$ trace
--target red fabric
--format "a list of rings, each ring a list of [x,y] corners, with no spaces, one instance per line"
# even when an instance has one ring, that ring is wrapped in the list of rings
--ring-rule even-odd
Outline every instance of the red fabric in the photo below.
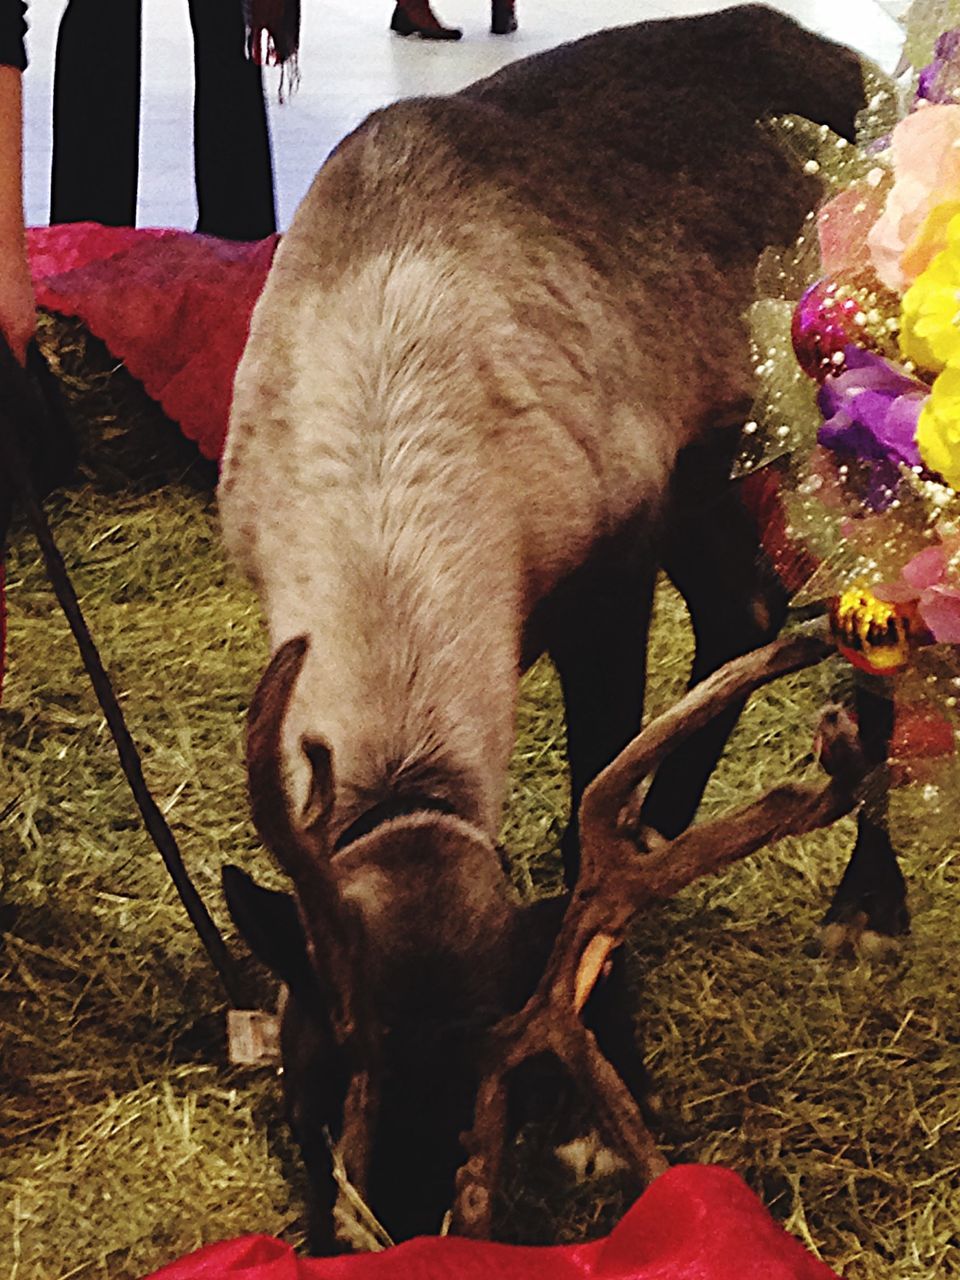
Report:
[[[741,501],[752,517],[759,532],[761,545],[777,574],[785,590],[792,596],[808,581],[817,568],[817,561],[788,531],[785,512],[780,498],[781,477],[774,467],[764,467],[746,477],[740,484]]]
[[[263,286],[279,237],[242,244],[173,229],[111,228],[88,222],[29,229],[28,246],[38,304],[51,311],[80,318],[89,330],[101,339],[205,456],[216,461],[222,453],[236,367],[246,341],[251,312]]]
[[[468,1241],[454,1237],[417,1239],[381,1253],[321,1259],[301,1258],[288,1246],[268,1236],[249,1236],[207,1247],[156,1272],[149,1280],[412,1280],[838,1280],[834,1272],[811,1255],[771,1219],[765,1208],[734,1172],[717,1166],[688,1165],[672,1168],[654,1182],[606,1239],[574,1246],[534,1248]]]

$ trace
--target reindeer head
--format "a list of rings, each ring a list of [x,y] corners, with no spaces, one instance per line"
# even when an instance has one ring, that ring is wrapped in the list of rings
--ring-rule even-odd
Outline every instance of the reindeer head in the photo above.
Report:
[[[284,788],[279,746],[285,712],[308,647],[300,637],[279,649],[260,683],[249,714],[248,767],[254,821],[262,838],[293,881],[293,895],[263,890],[237,868],[225,868],[224,885],[232,915],[256,955],[282,979],[287,989],[281,1031],[284,1091],[289,1120],[305,1161],[311,1184],[311,1243],[316,1250],[331,1249],[334,1194],[329,1141],[339,1142],[347,1174],[395,1239],[437,1230],[453,1199],[455,1173],[463,1158],[460,1135],[470,1128],[487,1033],[504,1015],[523,1006],[543,969],[557,915],[547,904],[524,909],[516,902],[494,846],[480,831],[447,812],[417,811],[394,816],[343,847],[333,848],[329,827],[335,789],[331,750],[321,739],[302,743],[313,776],[307,805],[299,820],[292,818]]]

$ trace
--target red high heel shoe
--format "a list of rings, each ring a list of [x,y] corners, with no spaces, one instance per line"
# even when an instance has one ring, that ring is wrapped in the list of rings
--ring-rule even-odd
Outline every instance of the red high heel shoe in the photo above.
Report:
[[[444,26],[433,13],[427,0],[397,0],[390,24],[391,30],[402,36],[418,35],[421,39],[440,40],[459,40],[462,35],[462,29]]]
[[[515,0],[492,0],[491,33],[500,35],[512,33],[518,29],[515,7]]]

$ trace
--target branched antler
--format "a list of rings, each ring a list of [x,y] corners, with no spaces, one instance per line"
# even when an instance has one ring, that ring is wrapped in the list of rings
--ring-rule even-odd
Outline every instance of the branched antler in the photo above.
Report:
[[[310,647],[306,635],[286,641],[275,653],[260,681],[247,716],[247,769],[253,821],[258,832],[292,882],[314,972],[337,1043],[354,1065],[344,1105],[342,1140],[344,1159],[353,1185],[363,1192],[378,1094],[375,1077],[376,1045],[360,1037],[369,1035],[370,1019],[363,1017],[361,1007],[365,994],[361,977],[363,961],[356,918],[343,901],[331,863],[332,849],[329,827],[334,801],[333,753],[327,743],[318,738],[304,740],[300,745],[312,769],[309,795],[299,823],[293,819],[284,782],[281,744],[282,730],[292,693]]]
[[[582,870],[542,980],[527,1006],[494,1029],[488,1069],[478,1093],[473,1130],[463,1139],[468,1158],[458,1176],[454,1223],[459,1234],[489,1236],[493,1193],[498,1179],[505,1134],[507,1078],[525,1059],[551,1052],[595,1102],[597,1123],[606,1140],[621,1151],[645,1182],[665,1169],[665,1161],[646,1128],[637,1103],[579,1016],[610,954],[620,944],[634,915],[651,901],[668,898],[694,880],[787,835],[797,835],[831,823],[854,807],[862,791],[866,768],[851,725],[835,718],[820,727],[835,749],[823,752],[823,760],[844,763],[822,787],[783,784],[731,814],[695,825],[660,848],[643,854],[617,821],[625,801],[671,750],[734,702],[776,678],[817,663],[835,651],[824,619],[727,664],[701,683],[639,734],[585,792],[580,812]]]
[[[247,772],[253,822],[260,836],[295,885],[300,913],[314,967],[329,985],[338,1039],[347,1039],[353,1019],[349,1008],[353,963],[349,921],[343,908],[331,867],[327,827],[333,802],[332,763],[329,747],[317,742],[303,745],[312,766],[311,792],[302,824],[293,820],[284,782],[281,743],[282,728],[290,699],[308,652],[308,639],[302,635],[286,642],[275,654],[260,680],[249,709],[247,727]]]

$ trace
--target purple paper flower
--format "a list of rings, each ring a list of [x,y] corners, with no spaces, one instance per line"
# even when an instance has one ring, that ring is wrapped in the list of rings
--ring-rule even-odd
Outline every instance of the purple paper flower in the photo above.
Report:
[[[900,465],[917,466],[922,463],[915,440],[918,417],[929,390],[925,385],[905,375],[883,358],[854,345],[844,348],[843,371],[827,378],[818,393],[818,405],[825,420],[818,432],[818,443],[840,455],[869,464],[868,482],[864,500],[875,511],[884,511],[894,497]]]
[[[941,33],[936,42],[933,60],[920,72],[916,99],[938,104],[960,102],[960,34],[960,28],[952,28]]]

